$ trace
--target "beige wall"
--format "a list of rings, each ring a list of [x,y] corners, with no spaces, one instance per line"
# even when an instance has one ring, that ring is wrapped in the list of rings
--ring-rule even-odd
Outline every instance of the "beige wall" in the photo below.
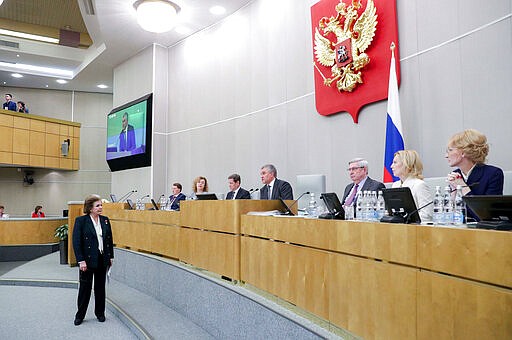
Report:
[[[42,205],[44,212],[48,215],[61,215],[63,209],[67,209],[67,202],[73,200],[82,200],[87,194],[96,193],[108,198],[111,185],[111,175],[105,160],[106,122],[106,115],[112,108],[112,95],[106,94],[19,88],[0,87],[1,93],[12,93],[15,100],[22,100],[28,104],[31,113],[39,115],[81,123],[80,171],[68,171],[41,169],[31,169],[34,173],[34,184],[28,185],[23,183],[23,171],[28,168],[0,168],[0,204],[6,205],[6,212],[12,215],[21,215],[26,216],[32,211],[36,205]]]
[[[349,159],[360,156],[370,160],[370,177],[382,179],[386,113],[386,100],[363,107],[356,125],[346,112],[325,118],[317,114],[314,102],[310,6],[317,1],[261,1],[254,2],[226,20],[169,48],[168,169],[170,181],[180,180],[188,193],[193,178],[199,174],[207,177],[212,191],[227,191],[226,176],[235,171],[241,174],[244,186],[250,188],[261,186],[257,172],[263,163],[275,163],[281,177],[295,183],[296,175],[321,173],[327,176],[327,190],[341,193],[348,180],[346,170]],[[491,147],[489,162],[508,170],[512,169],[510,153],[512,117],[509,112],[512,90],[512,20],[510,16],[512,4],[511,0],[497,0],[490,6],[482,6],[480,1],[416,1],[397,1],[399,30],[402,62],[400,95],[406,147],[418,150],[424,161],[426,177],[445,176],[449,171],[444,155],[447,140],[454,133],[466,128],[477,128],[488,136]],[[493,22],[508,15],[505,20]]]

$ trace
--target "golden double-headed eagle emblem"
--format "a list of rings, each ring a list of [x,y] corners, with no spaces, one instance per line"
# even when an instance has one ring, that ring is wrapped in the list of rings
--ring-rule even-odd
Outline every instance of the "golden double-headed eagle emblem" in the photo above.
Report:
[[[339,91],[343,91],[352,92],[358,83],[363,83],[361,70],[370,63],[370,58],[365,52],[371,44],[376,32],[377,22],[377,18],[376,9],[373,0],[368,0],[365,11],[359,16],[357,11],[361,8],[361,4],[360,0],[352,0],[352,4],[348,6],[341,0],[335,7],[337,13],[336,17],[323,17],[315,29],[315,45],[314,49],[317,63],[326,67],[331,67],[331,74],[328,78],[323,74],[315,61],[315,67],[324,80],[324,84],[330,87],[332,83],[336,81],[336,86]],[[333,42],[328,38],[334,34],[337,41]]]

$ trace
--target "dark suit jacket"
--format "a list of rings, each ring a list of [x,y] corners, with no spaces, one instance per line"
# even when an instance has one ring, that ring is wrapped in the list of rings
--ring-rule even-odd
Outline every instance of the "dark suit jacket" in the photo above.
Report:
[[[135,149],[136,146],[135,135],[134,129],[132,125],[128,125],[128,127],[127,131],[128,137],[126,141],[125,131],[123,129],[121,132],[119,136],[119,150],[117,151],[129,151]]]
[[[171,208],[171,210],[179,210],[180,208],[180,201],[186,199],[186,195],[180,192],[174,200],[173,202],[174,195],[171,195],[169,198],[170,201],[172,201]]]
[[[6,110],[17,111],[17,103],[11,100],[12,101],[6,102],[3,105],[3,109]]]
[[[476,164],[466,182],[471,191],[465,195],[503,195],[504,179],[503,171],[499,168],[494,166],[483,164]],[[467,213],[468,217],[472,217],[478,221],[480,220],[472,210],[468,208]],[[462,174],[461,169],[457,169],[453,171]]]
[[[251,197],[250,192],[240,187],[235,198],[236,199],[251,199]],[[233,197],[233,192],[228,192],[228,194],[226,196],[226,200],[232,199]]]
[[[365,182],[363,186],[360,190],[366,191],[364,190],[373,191],[378,191],[385,188],[384,184],[378,181],[374,180],[369,177],[368,177]],[[343,198],[341,202],[342,202],[343,205],[345,201],[350,192],[354,186],[354,183],[350,183],[352,184],[347,185],[344,192]],[[353,203],[355,204],[357,198],[356,196]]]
[[[76,218],[73,231],[72,239],[73,243],[74,251],[77,262],[86,261],[87,267],[93,269],[98,267],[98,240],[94,226],[89,215],[85,215]],[[103,254],[104,266],[107,267],[110,265],[110,259],[114,258],[112,232],[109,218],[101,215],[99,216],[102,229],[103,239]]]
[[[272,189],[272,197],[269,199],[278,199],[280,198],[284,200],[293,200],[293,191],[291,185],[287,182],[283,180],[280,180],[276,178],[274,183],[274,187]],[[260,199],[268,199],[268,186],[266,185],[260,189]]]

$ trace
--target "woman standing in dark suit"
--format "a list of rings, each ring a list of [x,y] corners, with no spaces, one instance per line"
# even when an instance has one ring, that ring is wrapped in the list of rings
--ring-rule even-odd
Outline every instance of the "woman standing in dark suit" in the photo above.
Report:
[[[105,288],[106,274],[113,261],[113,243],[112,232],[109,219],[105,216],[101,216],[102,210],[102,202],[100,196],[96,195],[90,195],[85,199],[84,206],[84,216],[77,217],[75,221],[73,233],[73,245],[76,259],[79,265],[79,288],[77,304],[78,310],[75,316],[74,324],[77,326],[81,324],[86,314],[92,290],[93,279],[94,277],[95,305],[95,314],[99,322],[105,322]]]

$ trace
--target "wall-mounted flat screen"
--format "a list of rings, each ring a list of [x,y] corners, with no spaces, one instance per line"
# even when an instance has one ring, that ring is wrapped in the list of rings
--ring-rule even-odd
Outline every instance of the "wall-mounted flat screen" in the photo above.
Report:
[[[149,166],[151,165],[151,149],[152,127],[152,93],[113,109],[107,116],[107,134],[106,159],[111,171],[116,171]]]

